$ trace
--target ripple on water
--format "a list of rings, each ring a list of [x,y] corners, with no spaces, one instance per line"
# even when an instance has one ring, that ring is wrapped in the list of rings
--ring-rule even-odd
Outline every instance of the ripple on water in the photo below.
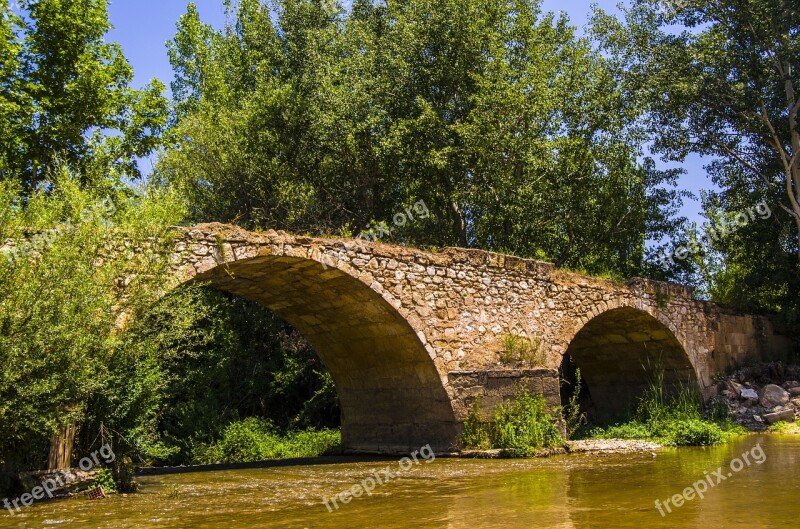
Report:
[[[687,528],[727,526],[758,527],[793,526],[800,511],[795,496],[800,484],[800,437],[749,436],[728,445],[707,449],[669,449],[656,454],[601,455],[585,454],[530,460],[463,460],[439,458],[429,464],[422,463],[385,484],[329,513],[321,500],[348,489],[388,465],[396,468],[397,461],[365,461],[322,465],[207,472],[143,477],[141,493],[94,502],[80,499],[35,505],[14,518],[7,514],[0,518],[0,528],[33,528],[45,526],[109,529],[158,527],[163,528],[234,529],[315,527],[325,529],[380,528],[451,529],[538,527],[549,528]],[[654,507],[655,499],[668,499],[704,476],[704,471],[723,466],[759,442],[768,458],[764,464],[748,467],[709,492],[703,500],[690,501],[663,519]],[[752,505],[759,505],[758,524],[744,522],[753,518]],[[168,493],[175,490],[181,491],[175,498]]]

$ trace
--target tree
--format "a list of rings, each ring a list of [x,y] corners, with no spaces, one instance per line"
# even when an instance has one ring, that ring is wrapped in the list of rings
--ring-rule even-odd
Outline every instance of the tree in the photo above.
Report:
[[[0,182],[0,241],[4,241],[0,259],[0,464],[5,478],[9,473],[43,466],[50,437],[71,424],[79,424],[89,413],[87,406],[93,399],[104,401],[113,396],[104,392],[109,378],[115,376],[112,359],[124,334],[120,331],[125,318],[136,318],[148,309],[164,287],[168,271],[168,251],[173,237],[165,228],[179,221],[183,208],[174,193],[154,189],[137,194],[128,188],[82,190],[79,179],[62,168],[47,185],[31,194],[23,194],[17,182]],[[132,385],[119,387],[115,398],[121,398]],[[148,408],[137,408],[138,420],[148,413]],[[150,251],[134,251],[128,248],[146,248]]]
[[[390,223],[396,213],[423,199],[432,215],[392,230],[394,241],[422,245],[475,247],[552,260],[563,266],[630,275],[641,271],[646,241],[654,229],[672,229],[667,221],[656,227],[647,215],[671,207],[676,197],[658,190],[674,178],[639,163],[640,141],[630,126],[640,109],[623,98],[622,84],[611,64],[575,33],[565,18],[542,14],[539,1],[414,0],[398,3],[357,0],[348,12],[314,0],[286,0],[274,3],[247,0],[231,11],[233,22],[221,33],[202,25],[193,5],[181,20],[169,51],[176,71],[175,146],[159,164],[159,175],[191,195],[196,220],[234,220],[250,227],[283,229],[302,232],[356,234],[373,223]]]
[[[0,99],[0,120],[8,126],[0,140],[0,179],[20,181],[27,193],[46,180],[48,170],[53,170],[57,159],[69,165],[86,179],[101,172],[117,177],[139,177],[136,158],[148,155],[156,148],[168,115],[166,99],[161,95],[165,87],[156,80],[139,91],[129,87],[134,74],[117,43],[105,43],[103,38],[110,28],[106,0],[30,0],[22,2],[24,16],[12,15],[7,0],[3,0],[0,27],[0,58],[4,66],[0,81],[4,89]]]
[[[726,258],[724,265],[715,267],[722,275],[732,274],[721,282],[727,284],[726,291],[756,292],[769,308],[785,308],[793,304],[790,291],[797,292],[797,281],[790,278],[800,272],[800,129],[798,125],[800,48],[797,2],[732,0],[664,2],[637,0],[626,10],[624,23],[597,11],[593,27],[612,54],[620,57],[626,72],[628,93],[649,104],[645,125],[654,141],[654,148],[669,159],[681,161],[691,152],[714,157],[707,170],[722,191],[708,195],[705,202],[709,217],[722,214],[732,218],[764,199],[777,211],[770,219],[751,224],[715,247]],[[771,282],[773,295],[763,298]],[[747,255],[764,257],[760,264]],[[775,265],[784,271],[776,276]]]

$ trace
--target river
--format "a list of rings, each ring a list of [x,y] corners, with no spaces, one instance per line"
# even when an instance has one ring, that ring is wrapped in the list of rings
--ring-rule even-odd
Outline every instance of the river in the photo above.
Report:
[[[717,528],[777,528],[797,526],[800,512],[800,436],[752,435],[719,447],[666,449],[655,454],[599,455],[572,455],[530,460],[471,460],[438,458],[401,470],[397,460],[339,462],[333,457],[328,464],[146,476],[140,478],[141,492],[125,496],[113,495],[104,500],[75,499],[35,504],[12,517],[6,510],[0,516],[0,528],[197,528],[220,529],[281,528],[450,528]],[[388,466],[394,476],[365,495],[326,507],[323,501],[361,482],[371,488],[370,476],[387,477],[380,471]],[[672,498],[695,485],[683,498]],[[654,502],[660,501],[662,515]]]

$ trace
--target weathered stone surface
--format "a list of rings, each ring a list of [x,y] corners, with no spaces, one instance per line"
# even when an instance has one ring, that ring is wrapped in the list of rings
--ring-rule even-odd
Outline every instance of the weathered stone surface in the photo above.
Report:
[[[739,387],[739,397],[744,401],[752,403],[755,403],[759,401],[759,397],[757,391],[751,388]]]
[[[790,396],[795,397],[796,397],[800,396],[800,387],[793,387],[789,389],[789,392]]]
[[[453,249],[431,252],[364,241],[299,237],[276,231],[256,233],[221,224],[194,226],[178,241],[175,262],[175,285],[198,280],[263,304],[297,328],[311,343],[333,376],[341,402],[343,440],[346,448],[395,452],[431,444],[438,452],[453,449],[471,401],[480,396],[487,408],[512,396],[518,384],[542,393],[552,405],[560,401],[557,371],[568,353],[580,368],[599,413],[613,414],[627,408],[647,385],[647,369],[663,368],[668,388],[693,383],[709,396],[715,374],[748,357],[757,360],[781,359],[791,351],[791,341],[766,317],[738,313],[693,298],[691,288],[636,278],[622,284],[555,269],[554,265],[469,249]],[[510,362],[506,349],[509,335],[524,345],[519,359]]]
[[[759,402],[764,408],[771,409],[780,406],[786,405],[789,401],[790,396],[789,393],[779,386],[774,384],[770,384],[765,386]]]
[[[769,424],[773,424],[782,421],[793,422],[795,418],[795,411],[790,409],[764,414],[763,419]]]

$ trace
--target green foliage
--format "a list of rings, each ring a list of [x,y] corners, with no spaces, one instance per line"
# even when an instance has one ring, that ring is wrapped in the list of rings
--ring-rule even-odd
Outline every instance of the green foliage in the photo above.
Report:
[[[742,428],[732,424],[727,416],[723,417],[708,416],[704,412],[702,398],[697,391],[686,386],[673,394],[666,393],[662,371],[658,371],[641,398],[637,408],[630,421],[603,428],[596,427],[584,432],[587,437],[610,439],[635,439],[650,440],[672,446],[704,446],[718,444],[743,432]]]
[[[501,341],[503,349],[500,356],[502,362],[507,364],[516,363],[531,366],[539,366],[543,365],[545,361],[541,338],[532,339],[508,333],[502,336]]]
[[[567,403],[564,407],[564,418],[566,429],[567,438],[571,439],[587,420],[586,415],[581,409],[581,405],[580,401],[582,386],[582,378],[580,369],[576,367],[575,374],[575,378],[572,392]]]
[[[800,318],[800,235],[800,162],[797,139],[800,134],[800,29],[797,3],[780,0],[737,0],[662,2],[655,0],[634,0],[624,11],[624,22],[597,10],[594,15],[593,33],[615,62],[631,103],[645,106],[641,127],[655,132],[654,149],[670,161],[683,162],[689,154],[699,154],[711,160],[706,169],[716,188],[702,196],[705,214],[710,224],[723,219],[730,222],[763,201],[772,211],[715,240],[673,276],[698,283],[711,298],[746,309],[767,309],[781,312],[792,322]],[[690,229],[685,242],[697,237],[699,229]]]
[[[490,432],[482,420],[480,413],[480,399],[475,399],[464,422],[461,437],[461,445],[464,447],[477,450],[487,450],[493,447]]]
[[[800,425],[797,423],[793,423],[782,421],[776,423],[771,425],[768,430],[773,433],[790,434],[796,434],[800,433]]]
[[[514,457],[523,457],[531,455],[540,450],[554,447],[563,444],[556,419],[547,410],[546,403],[543,396],[532,394],[526,391],[519,391],[512,400],[499,405],[495,408],[492,423],[482,423],[480,419],[478,405],[474,405],[464,425],[461,441],[462,447],[470,449],[502,449],[505,453]]]
[[[114,479],[113,474],[111,470],[107,468],[102,467],[97,470],[95,478],[95,486],[102,487],[105,493],[113,493],[117,491],[117,485]]]
[[[276,428],[270,421],[254,418],[228,424],[219,440],[209,445],[198,445],[193,455],[193,463],[200,464],[251,462],[283,458],[312,457],[320,455],[341,444],[341,436],[338,430],[310,430],[291,432],[282,437]]]
[[[118,44],[105,42],[104,36],[112,27],[108,21],[107,0],[29,0],[21,3],[25,16],[13,15],[7,0],[0,2],[0,62],[3,66],[0,76],[0,168],[0,180],[13,180],[21,184],[27,194],[48,179],[58,161],[68,164],[88,184],[100,185],[111,176],[117,179],[139,176],[135,158],[146,156],[157,148],[168,117],[168,104],[162,93],[166,87],[156,80],[141,90],[130,89],[133,73]]]
[[[546,409],[546,403],[542,395],[533,395],[525,391],[517,393],[512,401],[498,406],[494,413],[493,445],[517,455],[528,455],[540,449],[553,447],[563,444],[556,420]]]
[[[142,369],[135,361],[138,350],[123,348],[124,333],[119,332],[126,319],[138,317],[151,307],[167,280],[169,269],[164,249],[171,247],[174,235],[164,228],[179,222],[183,203],[172,193],[149,187],[137,192],[130,188],[82,189],[78,178],[62,168],[51,182],[24,198],[17,183],[0,181],[0,241],[12,240],[22,252],[0,254],[0,459],[5,470],[39,468],[46,457],[49,437],[61,427],[73,421],[90,421],[93,434],[101,421],[119,430],[121,415],[127,413],[131,424],[139,424],[147,413],[136,395],[155,382],[152,378],[126,378]],[[131,407],[104,414],[99,420],[93,418],[100,410],[94,403],[130,402]],[[134,247],[150,249],[146,252],[133,252]]]
[[[310,346],[299,334],[279,318],[256,303],[197,285],[170,294],[133,324],[125,339],[125,351],[139,351],[143,360],[127,364],[147,372],[131,373],[119,379],[119,384],[129,384],[129,376],[155,390],[151,401],[109,402],[114,410],[144,408],[149,410],[150,423],[147,430],[133,431],[140,456],[155,463],[175,465],[188,464],[196,446],[209,444],[220,437],[227,425],[248,417],[259,417],[270,420],[281,430],[338,427],[339,414],[336,391],[331,378]]]
[[[302,233],[357,233],[374,222],[390,222],[394,215],[422,198],[432,214],[392,230],[394,241],[424,246],[469,246],[554,261],[559,265],[630,277],[641,270],[646,237],[659,238],[670,231],[677,195],[668,190],[676,174],[656,171],[651,162],[637,163],[642,141],[629,126],[639,110],[628,102],[608,60],[577,35],[565,18],[542,13],[539,0],[415,0],[400,3],[357,0],[348,12],[331,11],[329,3],[306,0],[248,1],[228,4],[232,23],[219,32],[201,22],[196,6],[190,5],[168,50],[176,75],[172,87],[176,98],[171,136],[175,143],[158,165],[158,177],[177,186],[191,200],[194,220],[235,220],[250,228],[273,228]]]

